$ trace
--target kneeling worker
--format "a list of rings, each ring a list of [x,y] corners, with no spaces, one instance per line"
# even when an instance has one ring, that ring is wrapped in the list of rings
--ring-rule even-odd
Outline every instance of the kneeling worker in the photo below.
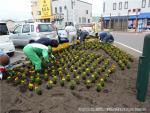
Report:
[[[52,51],[52,47],[50,46],[48,46],[48,47],[42,44],[38,43],[33,43],[26,45],[23,49],[24,54],[30,59],[32,63],[35,67],[36,72],[37,71],[41,71],[42,67],[41,65],[42,63],[42,59],[41,61],[40,57],[43,57],[46,62],[49,62],[49,53],[53,52]],[[52,57],[54,57],[53,54]]]

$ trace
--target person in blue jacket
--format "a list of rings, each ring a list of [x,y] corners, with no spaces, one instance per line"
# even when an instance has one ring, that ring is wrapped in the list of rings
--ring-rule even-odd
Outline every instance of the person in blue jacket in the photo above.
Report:
[[[107,36],[108,32],[100,32],[99,34],[99,38],[101,41]]]
[[[100,34],[99,32],[100,41],[104,43],[113,43],[114,42],[114,38],[113,35],[108,32],[101,32]]]
[[[53,47],[58,47],[58,41],[57,40],[53,40],[48,38],[42,37],[44,38],[41,38],[33,42],[34,43],[38,43],[42,44],[46,46],[50,46],[49,45]]]

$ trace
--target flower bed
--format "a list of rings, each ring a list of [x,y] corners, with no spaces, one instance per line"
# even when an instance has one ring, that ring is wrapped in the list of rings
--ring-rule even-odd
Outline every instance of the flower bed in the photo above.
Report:
[[[133,61],[132,57],[119,49],[113,45],[100,43],[96,41],[91,41],[93,42],[86,42],[86,43],[82,45],[78,44],[76,48],[77,49],[71,49],[69,48],[69,44],[67,43],[61,45],[57,48],[53,49],[54,55],[56,57],[56,61],[50,58],[51,63],[43,63],[43,68],[44,66],[43,73],[39,73],[35,72],[34,67],[30,62],[30,64],[17,67],[11,70],[9,70],[9,75],[7,78],[7,82],[12,84],[15,86],[20,87],[21,91],[26,91],[24,90],[28,89],[31,91],[34,91],[41,96],[43,87],[40,85],[44,85],[45,88],[49,90],[58,85],[61,87],[65,86],[70,89],[73,90],[79,85],[85,86],[85,88],[90,89],[91,87],[95,88],[96,91],[100,92],[103,88],[104,87],[107,80],[111,78],[112,74],[114,77],[115,75],[116,68],[120,68],[122,70],[129,69],[131,64]]]

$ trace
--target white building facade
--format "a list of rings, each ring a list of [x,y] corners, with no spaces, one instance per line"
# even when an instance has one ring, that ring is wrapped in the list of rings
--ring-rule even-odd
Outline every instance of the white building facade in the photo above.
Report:
[[[71,22],[75,24],[75,25],[82,24],[91,24],[92,20],[92,4],[79,0],[52,0],[52,12],[54,16],[54,20],[60,27],[65,25],[66,22]]]
[[[150,0],[104,0],[103,5],[103,24],[104,28],[109,28],[119,30],[131,29],[140,30],[145,30],[150,29]]]

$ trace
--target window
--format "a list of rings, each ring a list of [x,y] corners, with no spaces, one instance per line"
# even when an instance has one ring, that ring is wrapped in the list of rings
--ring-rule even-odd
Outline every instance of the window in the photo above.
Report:
[[[146,4],[146,0],[142,0],[142,8],[145,8]]]
[[[8,31],[6,23],[0,23],[0,35],[8,35],[9,32]]]
[[[23,25],[22,33],[29,33],[30,31],[30,25]]]
[[[150,7],[150,0],[149,0],[148,7]]]
[[[57,14],[57,7],[55,7],[55,14]]]
[[[142,9],[138,9],[138,12],[142,11],[140,10]]]
[[[88,10],[86,10],[86,14],[88,14]]]
[[[21,33],[21,26],[17,26],[14,30],[14,34]]]
[[[122,8],[122,2],[119,2],[119,10],[123,9]]]
[[[116,3],[113,3],[113,10],[116,10]]]
[[[31,25],[31,32],[34,32],[34,25]]]
[[[105,2],[103,2],[103,12],[105,12]]]
[[[131,10],[128,10],[128,12],[131,12]]]
[[[59,10],[61,14],[62,12],[62,7],[60,5]]]
[[[150,25],[150,19],[147,19],[147,25]]]
[[[41,15],[41,11],[38,11],[37,14],[40,15]]]
[[[90,19],[88,19],[88,23],[90,23]]]
[[[82,17],[82,23],[86,23],[86,18],[84,17]]]
[[[136,9],[133,9],[133,12],[136,12]]]
[[[38,25],[39,31],[40,32],[50,32],[54,31],[54,28],[49,24],[40,24]]]
[[[128,9],[128,2],[126,1],[124,5],[124,9]]]
[[[79,23],[81,23],[81,18],[79,16]]]

